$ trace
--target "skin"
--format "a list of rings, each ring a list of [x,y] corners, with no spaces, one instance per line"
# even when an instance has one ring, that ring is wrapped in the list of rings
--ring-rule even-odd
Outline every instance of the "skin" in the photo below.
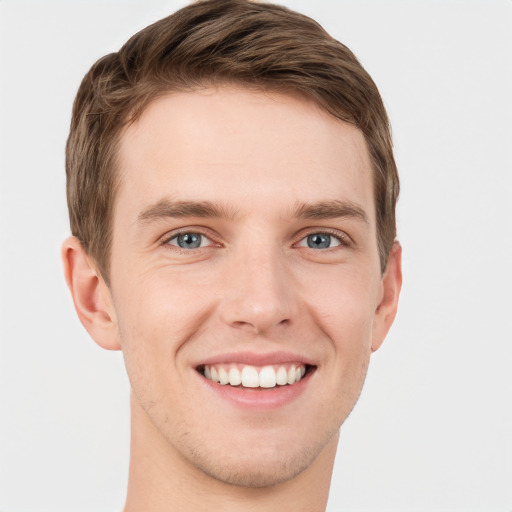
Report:
[[[114,211],[110,287],[105,284],[94,263],[73,236],[64,243],[63,254],[66,275],[80,319],[97,343],[107,349],[122,350],[131,384],[132,436],[130,471],[126,512],[176,510],[265,510],[324,511],[340,428],[360,395],[371,353],[380,346],[395,317],[401,283],[400,247],[396,242],[383,275],[378,256],[371,164],[362,132],[328,115],[305,98],[229,87],[169,94],[152,102],[137,122],[127,128],[121,140],[120,159],[121,180]],[[267,354],[279,351],[292,352],[314,364],[303,391],[295,399],[271,410],[243,409],[209,391],[196,367],[207,358],[227,353]],[[218,208],[214,215],[175,209],[177,202],[208,202]],[[184,232],[204,235],[198,249],[179,248],[176,235]],[[330,235],[330,248],[308,247],[308,236],[317,233]],[[309,218],[297,214],[299,206],[318,215]],[[325,204],[336,205],[336,214],[327,214]]]

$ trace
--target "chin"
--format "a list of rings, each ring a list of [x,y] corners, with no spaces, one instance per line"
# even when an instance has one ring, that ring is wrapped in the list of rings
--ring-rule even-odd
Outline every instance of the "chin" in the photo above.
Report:
[[[209,464],[204,461],[195,461],[195,465],[206,474],[216,480],[233,486],[249,488],[257,488],[272,487],[281,484],[294,478],[306,470],[313,462],[317,457],[313,454],[301,448],[301,452],[293,455],[284,456],[278,454],[270,459],[267,457],[253,457],[249,460],[225,460],[220,464]]]
[[[209,474],[209,476],[222,483],[238,487],[257,489],[273,487],[292,479],[302,472],[302,470],[292,473],[286,475],[278,472],[275,468],[271,468],[257,472],[245,469],[223,468],[218,474]]]
[[[182,446],[182,453],[195,468],[217,481],[233,486],[249,488],[258,488],[273,487],[293,479],[305,471],[320,457],[322,453],[332,441],[336,447],[339,429],[334,427],[331,432],[327,432],[319,439],[307,442],[304,438],[300,440],[295,439],[291,442],[290,436],[281,442],[272,441],[272,436],[254,441],[248,441],[243,450],[235,449],[236,443],[229,445],[227,454],[225,444],[221,450],[216,450],[210,445],[210,449],[205,449],[208,444],[204,443],[201,448],[187,449],[187,445]],[[223,453],[219,458],[218,453]]]

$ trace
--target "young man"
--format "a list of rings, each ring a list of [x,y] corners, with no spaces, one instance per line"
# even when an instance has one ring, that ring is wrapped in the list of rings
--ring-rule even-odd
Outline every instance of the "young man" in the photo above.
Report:
[[[372,352],[380,346],[394,319],[401,283],[400,247],[395,240],[395,211],[398,183],[386,113],[374,83],[347,48],[327,35],[314,21],[279,6],[239,1],[212,0],[193,4],[133,36],[119,52],[100,59],[84,78],[75,102],[67,152],[68,201],[73,235],[63,245],[65,272],[79,318],[99,346],[123,352],[131,385],[132,443],[126,511],[272,510],[309,512],[325,510],[340,427],[358,399]]]

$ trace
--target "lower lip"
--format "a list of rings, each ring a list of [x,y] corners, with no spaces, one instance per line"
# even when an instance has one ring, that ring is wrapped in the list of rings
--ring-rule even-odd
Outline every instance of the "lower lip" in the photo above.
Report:
[[[238,407],[245,409],[264,410],[279,408],[294,401],[305,391],[314,372],[310,370],[300,381],[292,385],[278,386],[271,388],[251,388],[235,387],[228,385],[223,385],[206,378],[199,373],[198,375],[205,385],[219,397],[230,402]]]

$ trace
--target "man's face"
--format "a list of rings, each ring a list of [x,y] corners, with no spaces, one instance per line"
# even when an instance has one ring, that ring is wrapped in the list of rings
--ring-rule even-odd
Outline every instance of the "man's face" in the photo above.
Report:
[[[374,333],[383,289],[378,252],[371,166],[362,132],[327,115],[311,102],[285,95],[228,87],[187,93],[172,93],[154,101],[122,137],[120,152],[121,182],[115,205],[111,262],[111,291],[119,335],[134,396],[134,414],[149,418],[155,435],[165,439],[164,448],[190,465],[220,480],[241,485],[260,486],[287,480],[307,468],[327,446],[335,443],[338,430],[358,398],[365,377],[372,346],[380,343]]]

